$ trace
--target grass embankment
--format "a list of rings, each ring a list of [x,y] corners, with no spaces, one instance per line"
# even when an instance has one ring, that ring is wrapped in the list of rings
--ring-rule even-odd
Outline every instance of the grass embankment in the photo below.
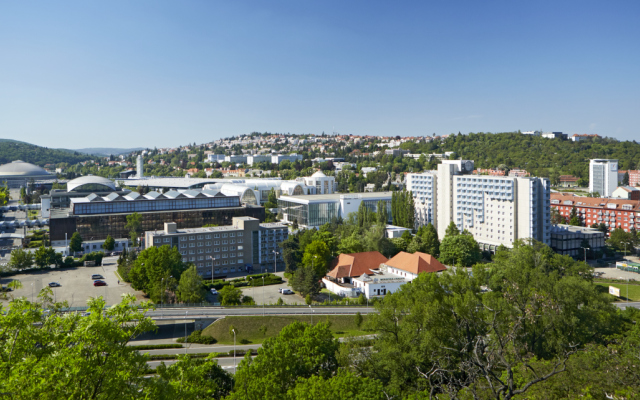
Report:
[[[595,284],[601,287],[603,292],[608,293],[609,291],[609,285],[620,289],[620,297],[610,296],[616,301],[627,301],[627,283],[620,283],[600,282],[596,281]],[[628,301],[640,301],[640,285],[632,283],[628,284]]]
[[[249,340],[251,344],[259,344],[268,338],[277,335],[283,327],[291,323],[297,321],[311,323],[311,316],[250,316],[244,317],[235,316],[219,319],[203,330],[203,335],[208,335],[214,337],[218,342],[218,344],[233,344],[233,334],[230,334],[230,326],[233,325],[237,332],[236,343],[239,344],[242,339]],[[355,315],[313,315],[313,324],[329,321],[331,330],[335,337],[359,336],[371,334],[372,333],[363,330],[368,318],[366,315],[362,315],[363,321],[359,329],[356,323],[356,319]],[[260,330],[262,326],[266,326],[266,332],[263,334]]]

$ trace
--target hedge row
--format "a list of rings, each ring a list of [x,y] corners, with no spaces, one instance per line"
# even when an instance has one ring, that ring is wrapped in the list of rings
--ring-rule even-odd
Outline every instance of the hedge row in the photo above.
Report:
[[[212,288],[219,290],[228,285],[235,287],[256,286],[258,287],[263,285],[263,281],[262,277],[264,276],[264,285],[281,284],[283,281],[281,277],[270,273],[266,273],[264,274],[259,274],[228,280],[220,279],[211,281],[209,280],[204,280],[203,283],[206,289],[208,290]]]
[[[182,348],[184,347],[180,344],[160,344],[156,345],[134,345],[129,347],[140,350],[146,350],[163,349]]]

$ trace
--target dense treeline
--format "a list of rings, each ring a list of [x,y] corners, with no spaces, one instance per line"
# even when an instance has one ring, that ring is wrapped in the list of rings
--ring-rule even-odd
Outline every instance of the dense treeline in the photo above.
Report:
[[[623,311],[612,304],[610,295],[593,283],[593,271],[587,264],[554,253],[549,247],[534,241],[517,241],[512,249],[500,248],[491,264],[476,264],[471,272],[463,267],[440,274],[423,274],[375,304],[377,313],[371,315],[362,327],[373,334],[368,338],[338,342],[320,315],[313,325],[296,321],[265,341],[254,356],[247,352],[234,377],[219,367],[214,359],[195,360],[186,355],[169,367],[159,366],[155,375],[149,377],[148,356],[126,344],[137,335],[156,329],[152,320],[145,314],[152,305],[144,302],[139,310],[132,295],[124,296],[122,303],[105,309],[102,299],[90,299],[90,316],[61,312],[65,304],[51,302],[51,289],[44,288],[35,304],[19,297],[0,310],[0,391],[17,399],[54,398],[198,399],[205,398],[237,400],[252,399],[441,399],[632,399],[640,396],[640,374],[637,367],[640,350],[640,311],[631,307]]]
[[[442,153],[446,151],[454,151],[456,157],[475,161],[476,168],[495,168],[503,164],[510,169],[517,168],[525,169],[536,176],[555,178],[560,175],[569,174],[588,179],[588,169],[589,159],[597,158],[618,159],[621,170],[637,169],[640,162],[640,144],[636,142],[623,141],[607,138],[599,138],[575,142],[570,140],[548,139],[542,137],[515,133],[470,133],[466,135],[452,135],[443,142],[418,143],[408,142],[402,144],[401,148],[409,150],[413,153]]]
[[[48,164],[54,164],[65,163],[74,164],[95,158],[92,156],[68,150],[51,149],[34,145],[27,143],[7,140],[5,141],[0,141],[0,164],[8,163],[16,160],[20,160],[41,166]]]

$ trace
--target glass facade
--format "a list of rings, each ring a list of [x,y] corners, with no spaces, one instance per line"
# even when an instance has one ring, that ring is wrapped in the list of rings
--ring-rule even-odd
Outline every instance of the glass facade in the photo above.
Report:
[[[363,200],[364,205],[370,210],[374,212],[378,212],[377,208],[378,202],[381,200]],[[385,201],[387,207],[388,223],[392,223],[391,201],[390,199],[388,200],[382,200]]]
[[[72,203],[72,214],[77,215],[103,214],[116,213],[126,213],[156,211],[179,210],[199,209],[229,207],[236,207],[240,206],[239,198],[234,196],[229,197],[184,198],[176,199],[147,199],[104,201],[100,201],[81,203]]]
[[[278,207],[283,213],[283,215],[287,215],[286,220],[292,222],[297,219],[299,225],[312,226],[320,226],[339,216],[339,202],[333,202],[313,203],[307,204],[278,200]]]

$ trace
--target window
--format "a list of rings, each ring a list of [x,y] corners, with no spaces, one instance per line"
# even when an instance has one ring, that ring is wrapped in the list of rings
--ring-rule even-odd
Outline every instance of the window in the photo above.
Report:
[[[204,249],[198,249],[198,254],[200,254],[204,253]]]
[[[215,235],[214,233],[214,238],[219,238],[220,236],[220,234],[216,233]]]
[[[214,241],[214,245],[219,245],[220,243],[220,241]]]
[[[229,232],[229,237],[235,237],[235,233],[231,232],[230,234]]]
[[[228,251],[228,247],[222,247],[222,251]]]
[[[205,239],[211,239],[211,235],[210,234],[206,234],[208,235],[205,235]]]
[[[234,244],[235,242],[236,241],[232,239],[231,241],[230,239],[230,244]]]
[[[187,243],[181,243],[180,247],[183,248],[187,248]]]
[[[228,236],[227,232],[226,234],[225,232],[222,236],[223,238],[227,238]]]
[[[206,246],[211,246],[212,242],[211,241],[207,241],[206,244]]]
[[[195,254],[195,250],[189,250],[189,254]]]
[[[220,252],[220,248],[216,248],[215,247],[214,252]]]
[[[243,232],[238,232],[237,235],[238,237],[242,237],[243,236]]]
[[[228,260],[223,260],[223,265],[228,265]],[[226,268],[225,269],[226,271]]]
[[[194,246],[195,248],[195,243],[189,243],[189,247],[193,248]]]
[[[170,243],[171,241],[171,239],[167,237],[168,238],[164,238],[164,243]]]
[[[200,247],[201,247],[205,244],[202,242],[198,242],[197,246]]]
[[[197,238],[198,240],[202,240],[203,239],[203,235],[198,235]]]
[[[204,260],[204,257],[203,256],[199,256],[198,259],[200,261]],[[201,263],[200,265],[202,265]]]
[[[190,257],[189,261],[190,260],[191,261],[195,261],[195,257]]]
[[[243,259],[239,259],[237,260],[239,264],[242,264],[243,263]]]
[[[239,243],[243,243],[243,239],[238,239],[237,242]]]
[[[154,239],[154,243],[159,244],[161,243],[161,239],[157,238],[158,239]]]
[[[227,240],[223,240],[222,243],[223,244],[228,244],[228,241]]]
[[[236,268],[235,267],[231,267],[230,270],[230,272],[235,272]]]
[[[189,240],[195,240],[195,236],[189,236]]]
[[[218,268],[216,269],[215,270],[215,274],[219,274],[220,273],[220,269]]]
[[[211,253],[212,251],[212,249],[211,248],[207,248],[206,251],[206,253]]]
[[[237,255],[238,257],[242,257],[243,255],[243,253],[242,252],[238,252]]]

